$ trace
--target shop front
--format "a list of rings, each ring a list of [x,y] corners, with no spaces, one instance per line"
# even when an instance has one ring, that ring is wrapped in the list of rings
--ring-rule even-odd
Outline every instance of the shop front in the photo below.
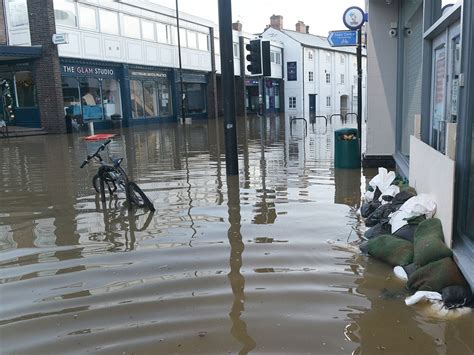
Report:
[[[184,116],[199,119],[203,119],[207,118],[207,75],[202,73],[187,72],[183,72],[182,75],[184,96],[182,96],[184,100],[182,105],[179,99],[175,102],[177,102],[178,111],[181,113],[183,105],[183,108],[185,112]],[[181,86],[179,70],[175,74],[177,98],[181,98]]]
[[[176,119],[173,101],[174,96],[173,93],[172,80],[173,74],[172,70],[166,69],[151,69],[147,67],[134,67],[130,66],[128,72],[130,92],[131,119],[128,123],[136,123],[140,122],[145,123],[149,121],[154,120],[161,122],[166,122],[175,121]]]
[[[280,80],[272,79],[265,79],[265,90],[266,112],[271,113],[276,113],[280,112]]]
[[[247,112],[252,113],[256,113],[258,112],[259,104],[259,83],[258,79],[247,79],[246,78],[245,83],[246,91],[245,89],[246,101],[245,99]]]
[[[30,127],[37,128],[41,127],[39,112],[36,99],[36,90],[30,62],[29,63],[0,66],[0,78],[2,82],[2,96],[0,99],[1,110],[0,119],[12,126]]]
[[[67,122],[71,121],[74,126],[90,122],[97,123],[98,128],[107,127],[114,121],[122,120],[122,103],[120,79],[122,72],[120,65],[109,63],[104,63],[84,61],[70,61],[61,60],[60,64],[62,79],[62,87],[64,103],[64,112]]]

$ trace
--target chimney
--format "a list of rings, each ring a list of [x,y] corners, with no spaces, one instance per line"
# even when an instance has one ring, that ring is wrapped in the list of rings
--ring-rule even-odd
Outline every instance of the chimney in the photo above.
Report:
[[[309,25],[306,25],[306,33],[309,34]]]
[[[242,23],[241,23],[238,21],[232,24],[232,29],[236,31],[241,32],[242,30]]]
[[[282,30],[283,28],[283,16],[279,15],[274,15],[270,17],[270,27],[274,28],[278,30]]]
[[[298,23],[296,25],[296,31],[302,33],[307,33],[307,27],[304,23],[303,21],[298,21]],[[309,27],[308,28],[309,30]]]

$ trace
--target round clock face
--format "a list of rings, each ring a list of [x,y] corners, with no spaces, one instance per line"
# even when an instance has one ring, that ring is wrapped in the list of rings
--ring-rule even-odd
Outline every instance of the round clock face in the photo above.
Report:
[[[355,6],[347,9],[344,13],[343,17],[343,21],[347,28],[354,30],[358,29],[362,26],[365,21],[365,14],[363,10],[360,8]]]

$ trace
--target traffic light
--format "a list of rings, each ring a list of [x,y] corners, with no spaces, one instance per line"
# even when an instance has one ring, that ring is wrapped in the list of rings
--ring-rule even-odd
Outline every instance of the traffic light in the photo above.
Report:
[[[262,75],[266,77],[270,77],[271,76],[271,72],[270,51],[270,42],[268,41],[262,41],[261,45],[262,49]]]
[[[262,73],[261,49],[261,41],[259,40],[251,40],[249,44],[246,45],[246,49],[251,53],[246,56],[246,58],[250,63],[247,67],[248,71],[253,75],[261,75]]]

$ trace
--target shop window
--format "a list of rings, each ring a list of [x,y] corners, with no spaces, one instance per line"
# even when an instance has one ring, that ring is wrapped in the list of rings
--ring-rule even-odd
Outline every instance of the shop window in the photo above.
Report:
[[[119,27],[118,14],[115,12],[110,11],[102,9],[99,9],[99,16],[100,28],[101,32],[117,35],[119,34]]]
[[[155,41],[155,32],[154,23],[149,21],[143,20],[142,21],[142,38],[145,40],[151,41]]]
[[[206,94],[205,85],[201,84],[196,84],[185,84],[186,101],[188,113],[206,113]]]
[[[314,73],[311,71],[309,71],[308,74],[308,79],[310,82],[314,81]]]
[[[169,83],[165,82],[159,82],[158,85],[159,110],[159,115],[162,116],[171,116],[173,113],[171,97],[171,89]]]
[[[198,33],[198,45],[200,50],[207,51],[209,50],[208,37],[206,34],[202,33]]]
[[[280,88],[281,87],[277,86],[275,88],[275,107],[276,109],[280,109]]]
[[[82,107],[82,114],[84,120],[99,120],[103,119],[102,102],[102,96],[100,84],[99,80],[95,78],[81,78],[79,82]]]
[[[135,118],[144,117],[144,107],[143,90],[143,86],[141,81],[135,80],[130,80],[131,99],[132,111],[132,117]]]
[[[68,77],[62,77],[62,88],[65,114],[68,115],[77,120],[82,120],[81,99],[79,89],[79,84],[76,78]]]
[[[289,97],[289,108],[292,109],[296,109],[296,97]]]
[[[128,37],[140,39],[140,22],[139,18],[127,15],[123,15],[123,34]]]
[[[326,83],[330,84],[331,82],[331,77],[330,73],[326,73]]]
[[[156,89],[155,81],[146,81],[143,83],[144,101],[144,112],[146,117],[154,117],[158,116],[157,94]]]
[[[160,23],[156,23],[156,27],[157,41],[161,43],[169,43],[171,42],[169,38],[168,30],[168,26],[164,24]]]
[[[20,72],[15,73],[16,96],[17,100],[17,107],[36,107],[35,87],[32,75],[32,73],[28,71]]]
[[[102,98],[104,113],[106,119],[111,119],[113,115],[118,115],[122,116],[121,105],[121,99],[120,86],[118,81],[114,79],[102,79]]]
[[[197,49],[197,33],[192,31],[187,30],[187,46],[192,49]]]
[[[27,0],[8,0],[8,23],[9,27],[16,27],[28,25],[29,21],[28,22]]]
[[[97,20],[96,9],[92,7],[80,5],[78,5],[79,11],[79,26],[82,28],[92,30],[97,30]]]
[[[326,105],[327,107],[331,107],[331,98],[332,97],[328,96],[326,98]]]

